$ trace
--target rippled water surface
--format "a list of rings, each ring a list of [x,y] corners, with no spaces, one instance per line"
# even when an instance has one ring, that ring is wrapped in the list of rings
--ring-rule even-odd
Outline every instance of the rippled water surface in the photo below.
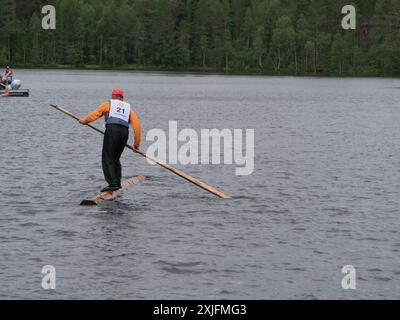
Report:
[[[104,72],[55,71],[32,71],[17,70],[16,75],[31,92],[31,98],[9,98],[0,100],[0,183],[0,298],[122,299],[317,299],[400,298],[400,224],[399,220],[400,164],[400,81],[389,79],[332,79],[202,76]],[[168,129],[168,121],[177,120],[179,128],[255,129],[255,171],[251,176],[235,177],[235,165],[187,166],[182,169],[233,196],[231,201],[219,200],[159,167],[152,166],[127,150],[122,157],[124,177],[147,175],[149,181],[125,192],[120,200],[95,207],[79,207],[80,201],[97,193],[104,184],[101,167],[101,136],[49,107],[49,103],[60,104],[81,117],[107,99],[113,87],[122,87],[142,122],[143,134],[154,128]],[[343,291],[341,267],[352,264],[357,270],[357,290]],[[43,265],[56,266],[57,291],[44,291],[41,286]],[[152,144],[143,140],[143,149]]]

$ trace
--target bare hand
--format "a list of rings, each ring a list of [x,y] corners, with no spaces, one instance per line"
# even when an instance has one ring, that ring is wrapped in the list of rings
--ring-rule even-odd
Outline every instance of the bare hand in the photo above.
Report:
[[[81,119],[80,121],[79,119],[79,123],[83,125],[87,125],[87,123],[83,120],[85,119]]]
[[[140,147],[140,145],[133,145],[134,150],[139,151]]]

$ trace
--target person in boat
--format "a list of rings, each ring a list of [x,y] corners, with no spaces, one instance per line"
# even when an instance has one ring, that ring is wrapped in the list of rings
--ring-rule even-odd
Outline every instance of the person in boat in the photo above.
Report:
[[[8,65],[4,71],[4,76],[8,78],[11,78],[13,75],[13,71],[9,65]]]
[[[141,131],[140,122],[136,114],[131,108],[130,104],[124,101],[124,92],[120,89],[113,89],[111,100],[103,103],[95,110],[79,121],[83,125],[87,125],[105,115],[106,129],[103,142],[102,159],[102,166],[105,179],[109,185],[100,192],[116,191],[121,189],[121,179],[122,171],[120,159],[129,137],[129,124],[134,129],[134,143],[133,148],[139,151],[141,139]]]
[[[6,66],[6,69],[3,71],[2,76],[2,83],[7,85],[11,83],[12,82],[13,70],[9,67],[11,66]]]
[[[4,89],[5,93],[1,96],[9,96],[10,91],[13,90],[18,90],[21,86],[21,81],[19,80],[14,80],[8,85],[3,85],[5,84],[0,85],[5,88]]]

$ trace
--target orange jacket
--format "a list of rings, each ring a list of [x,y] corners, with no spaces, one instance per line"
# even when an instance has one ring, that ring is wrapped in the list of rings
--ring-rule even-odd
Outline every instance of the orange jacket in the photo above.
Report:
[[[108,113],[110,110],[110,103],[108,102],[104,102],[106,103],[101,104],[97,109],[87,115],[83,120],[84,124],[88,124],[97,120]],[[140,122],[135,112],[131,110],[130,115],[129,121],[134,131],[134,144],[138,146],[140,145],[141,139],[141,129]]]

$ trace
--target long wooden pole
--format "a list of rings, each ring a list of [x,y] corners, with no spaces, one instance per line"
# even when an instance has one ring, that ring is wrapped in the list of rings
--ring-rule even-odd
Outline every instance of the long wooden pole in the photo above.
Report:
[[[156,164],[157,164],[171,172],[177,175],[199,187],[223,199],[230,199],[230,196],[229,196],[213,187],[208,185],[205,183],[189,175],[184,172],[169,165],[161,161],[154,159],[150,157],[140,150],[136,150],[131,146],[127,144],[126,147],[127,148]],[[60,107],[52,104],[50,106],[63,113],[78,121],[80,120],[79,117]],[[89,127],[102,134],[104,134],[104,131],[90,124],[88,124]]]

